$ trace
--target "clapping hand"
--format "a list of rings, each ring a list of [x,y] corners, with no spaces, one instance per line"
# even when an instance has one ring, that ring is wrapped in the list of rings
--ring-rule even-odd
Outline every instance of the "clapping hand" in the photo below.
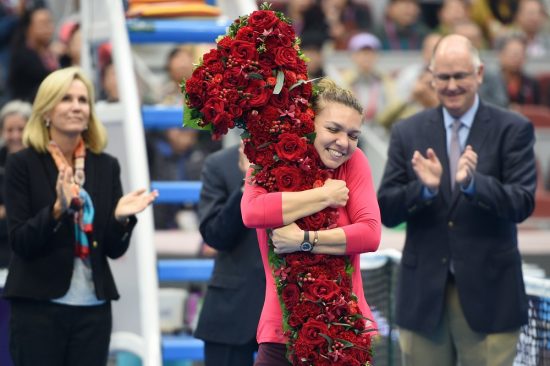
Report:
[[[150,205],[158,196],[158,192],[157,190],[147,193],[145,189],[140,189],[127,194],[120,198],[115,209],[115,217],[118,221],[123,222],[126,218],[130,216],[138,213],[142,211]]]
[[[435,152],[432,148],[428,148],[426,152],[426,158],[419,151],[415,151],[411,160],[413,168],[418,178],[422,183],[426,187],[435,192],[439,187],[441,181],[442,171],[443,171],[442,166]]]
[[[56,191],[57,195],[56,200],[54,204],[54,208],[53,213],[55,219],[59,219],[61,216],[69,207],[73,198],[77,197],[77,192],[74,181],[73,176],[72,168],[70,167],[64,166],[59,169],[58,178],[56,184]]]
[[[469,185],[475,171],[476,171],[478,158],[477,153],[473,150],[472,146],[468,145],[463,153],[459,159],[457,165],[457,169],[455,178],[457,183],[466,188]]]

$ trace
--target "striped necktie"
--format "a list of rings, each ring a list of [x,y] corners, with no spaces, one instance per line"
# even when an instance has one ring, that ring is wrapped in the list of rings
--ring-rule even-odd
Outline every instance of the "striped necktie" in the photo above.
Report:
[[[459,138],[459,131],[462,125],[461,120],[455,120],[451,127],[451,137],[449,153],[449,169],[451,186],[451,190],[454,191],[455,182],[455,178],[457,169],[458,161],[461,155],[461,150]]]

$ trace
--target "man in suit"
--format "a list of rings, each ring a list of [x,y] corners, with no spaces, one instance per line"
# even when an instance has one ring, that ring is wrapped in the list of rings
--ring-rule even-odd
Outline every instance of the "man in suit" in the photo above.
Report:
[[[430,65],[433,83],[442,106],[421,112],[395,125],[392,134],[384,176],[378,194],[383,223],[390,228],[406,221],[407,232],[399,276],[396,323],[400,326],[400,341],[405,366],[454,366],[513,365],[520,326],[527,322],[527,304],[518,249],[516,224],[526,219],[533,212],[536,181],[533,125],[525,118],[483,102],[478,98],[478,90],[483,78],[483,67],[477,51],[465,37],[450,35],[442,39],[435,49]]]
[[[200,231],[206,243],[218,251],[215,261],[214,269],[203,304],[195,336],[205,341],[205,366],[252,366],[255,352],[257,351],[256,332],[265,294],[265,277],[255,231],[245,227],[242,221],[240,205],[245,173],[249,165],[245,155],[237,145],[214,153],[205,160],[201,179],[203,183],[199,204]]]

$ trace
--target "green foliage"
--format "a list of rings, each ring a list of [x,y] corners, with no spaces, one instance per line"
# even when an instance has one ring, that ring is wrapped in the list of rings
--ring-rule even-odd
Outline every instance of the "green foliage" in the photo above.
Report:
[[[213,129],[211,124],[203,126],[199,124],[203,121],[200,114],[201,113],[186,106],[184,108],[183,122],[183,126],[186,127],[200,130],[211,131]]]

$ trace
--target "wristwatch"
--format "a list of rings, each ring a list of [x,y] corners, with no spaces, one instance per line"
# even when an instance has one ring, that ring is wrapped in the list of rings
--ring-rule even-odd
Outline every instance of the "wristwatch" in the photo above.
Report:
[[[310,241],[309,236],[309,231],[305,230],[304,231],[304,239],[302,243],[300,245],[300,250],[304,252],[311,252],[312,248],[313,250],[313,245]]]

